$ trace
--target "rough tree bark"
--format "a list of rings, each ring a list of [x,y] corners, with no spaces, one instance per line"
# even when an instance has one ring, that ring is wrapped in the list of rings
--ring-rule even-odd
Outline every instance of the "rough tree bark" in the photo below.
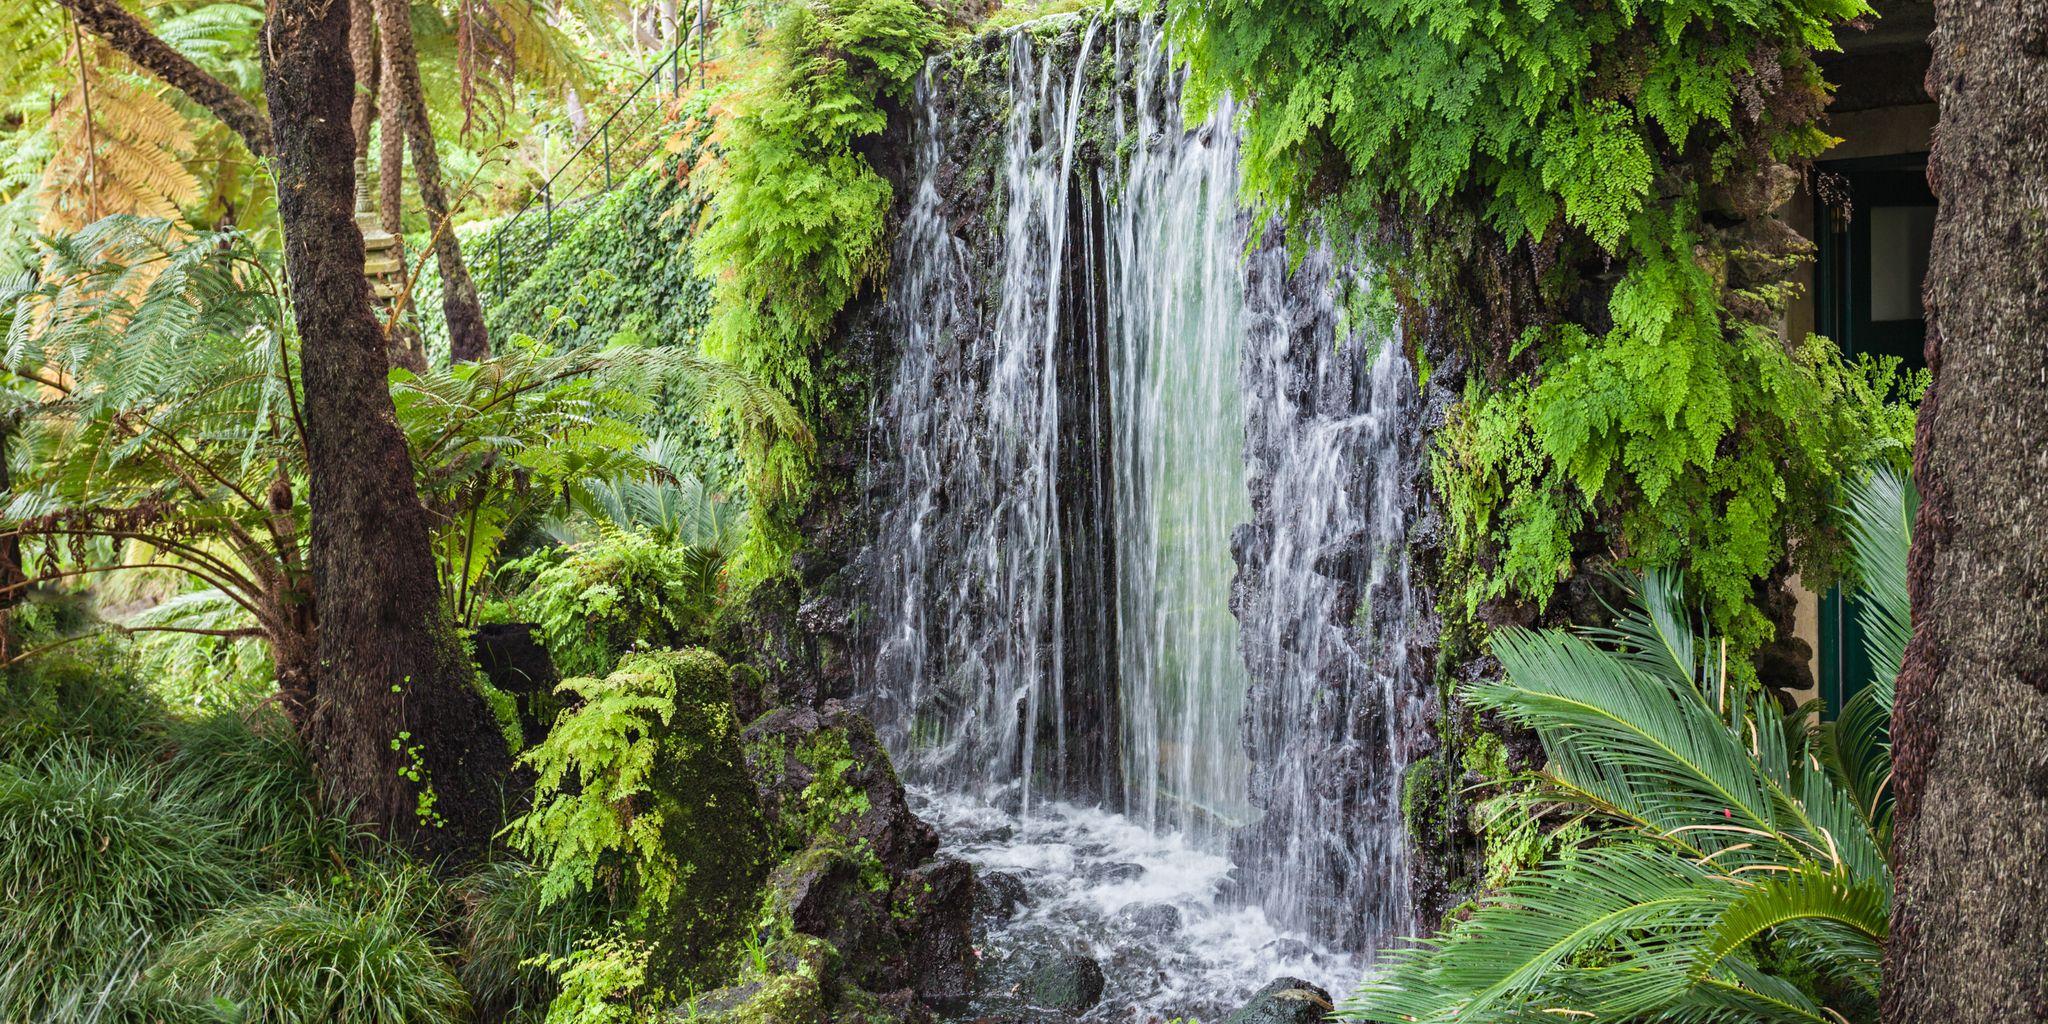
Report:
[[[80,26],[109,43],[135,64],[170,85],[207,109],[240,135],[250,150],[258,156],[271,155],[271,129],[263,114],[239,94],[157,37],[150,28],[121,6],[118,0],[57,0],[74,14]]]
[[[1937,0],[1929,89],[1941,106],[1929,174],[1940,201],[1925,295],[1933,388],[1920,413],[1914,472],[1923,495],[1908,573],[1915,632],[1899,679],[1894,723],[1897,893],[1884,979],[1883,1018],[1892,1024],[2048,1021],[2048,179],[2048,0]]]
[[[325,786],[352,804],[355,818],[416,849],[435,854],[475,849],[488,841],[499,809],[497,789],[510,757],[472,680],[473,672],[440,606],[428,515],[418,497],[411,460],[385,382],[385,355],[362,267],[364,251],[353,213],[352,67],[348,52],[349,0],[272,0],[264,32],[264,82],[273,120],[279,203],[291,292],[299,332],[310,482],[312,578],[318,599],[317,684],[309,740]]]
[[[408,0],[374,0],[382,41],[382,56],[387,69],[384,109],[395,116],[386,120],[386,134],[401,124],[411,149],[420,196],[433,228],[433,243],[442,286],[444,315],[448,326],[452,359],[459,362],[488,358],[490,344],[475,285],[468,272],[450,221],[450,211],[419,75]]]
[[[405,139],[406,135],[401,115],[383,117],[383,128],[380,134],[378,160],[380,195],[379,203],[380,225],[387,233],[403,238]],[[378,94],[380,116],[393,106],[400,91],[397,67],[389,59],[379,59],[380,84]],[[375,9],[373,0],[363,0],[362,6],[369,8],[374,21]],[[409,283],[409,268],[405,274]]]
[[[378,53],[375,14],[370,0],[350,0],[350,22],[348,46],[355,75],[355,89],[351,111],[351,123],[356,155],[368,158],[371,131],[378,114],[378,87],[381,70],[377,57]]]

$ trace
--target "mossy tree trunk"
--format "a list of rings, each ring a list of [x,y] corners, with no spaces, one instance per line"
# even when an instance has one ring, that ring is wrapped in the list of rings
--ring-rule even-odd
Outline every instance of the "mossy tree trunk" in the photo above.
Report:
[[[1940,201],[1925,297],[1933,387],[1920,413],[1914,471],[1923,495],[1909,568],[1914,634],[1899,679],[1894,724],[1897,894],[1885,973],[1884,1018],[1893,1024],[2048,1021],[2048,641],[2048,324],[2048,0],[1939,0],[1929,85],[1941,107],[1929,175]]]
[[[387,387],[383,340],[362,268],[365,250],[354,217],[352,102],[355,78],[348,51],[349,5],[335,0],[274,0],[264,29],[264,86],[273,116],[279,203],[293,306],[302,340],[301,365],[310,474],[311,566],[318,606],[317,659],[308,739],[326,789],[352,806],[356,819],[418,850],[436,854],[472,848],[489,840],[498,808],[496,789],[510,756],[471,680],[472,670],[441,608],[427,513],[417,494],[411,460]]]

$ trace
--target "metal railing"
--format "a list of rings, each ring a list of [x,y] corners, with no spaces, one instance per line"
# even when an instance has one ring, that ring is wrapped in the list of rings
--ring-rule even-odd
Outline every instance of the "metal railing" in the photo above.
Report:
[[[694,65],[698,86],[702,88],[708,56],[711,0],[699,0],[696,14],[674,46],[658,60],[595,130],[587,133],[583,140],[527,198],[513,214],[498,223],[482,241],[478,251],[490,251],[492,259],[491,297],[500,299],[509,289],[503,273],[505,237],[536,207],[545,224],[544,251],[553,247],[555,210],[561,203],[603,195],[611,190],[616,181],[640,167],[659,146],[648,145],[643,132],[649,122],[663,113],[660,101],[645,106],[628,127],[617,123],[666,72],[671,97],[680,95]],[[586,194],[582,189],[601,173],[603,187]],[[564,185],[563,177],[573,169],[580,172]],[[614,135],[618,134],[626,145],[614,147]],[[685,64],[694,45],[695,60]]]

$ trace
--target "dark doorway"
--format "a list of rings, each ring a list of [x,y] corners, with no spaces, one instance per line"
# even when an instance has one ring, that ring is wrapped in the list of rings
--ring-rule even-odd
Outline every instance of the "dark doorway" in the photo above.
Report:
[[[1925,325],[1921,307],[1921,288],[1930,248],[1936,203],[1925,177],[1926,154],[1820,164],[1818,168],[1819,220],[1816,303],[1818,330],[1838,342],[1845,355],[1872,354],[1898,357],[1910,368],[1924,368]],[[1873,676],[1854,600],[1832,587],[1820,602],[1820,693],[1829,719]]]

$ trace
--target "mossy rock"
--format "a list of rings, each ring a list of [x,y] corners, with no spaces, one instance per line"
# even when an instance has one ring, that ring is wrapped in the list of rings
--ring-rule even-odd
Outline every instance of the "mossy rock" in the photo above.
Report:
[[[746,763],[726,663],[708,651],[695,649],[633,656],[668,660],[675,671],[675,710],[657,753],[662,765],[653,775],[653,806],[661,814],[663,847],[679,873],[667,904],[649,914],[641,929],[657,950],[651,966],[658,977],[677,979],[702,987],[726,981],[761,899],[761,891],[773,862],[772,842]]]
[[[850,983],[842,974],[840,950],[825,939],[788,930],[787,919],[768,927],[781,933],[768,949],[747,958],[738,982],[694,1000],[685,1008],[687,1019],[708,1024],[827,1024],[831,1022],[891,1024],[898,1018],[884,1008],[880,999]]]

